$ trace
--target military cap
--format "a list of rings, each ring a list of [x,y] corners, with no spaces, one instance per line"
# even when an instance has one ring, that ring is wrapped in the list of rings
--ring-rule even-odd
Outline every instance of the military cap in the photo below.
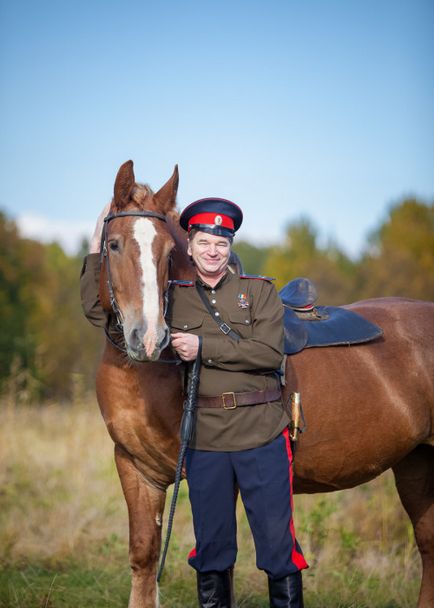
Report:
[[[238,205],[226,199],[210,197],[212,198],[204,198],[193,202],[184,209],[180,217],[180,224],[183,229],[189,231],[193,228],[204,232],[227,237],[232,237],[241,225],[243,217],[242,211]]]

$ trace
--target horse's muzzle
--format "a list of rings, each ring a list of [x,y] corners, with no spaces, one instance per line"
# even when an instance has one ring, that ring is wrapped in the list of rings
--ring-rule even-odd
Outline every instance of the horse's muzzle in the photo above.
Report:
[[[125,337],[126,349],[129,357],[133,360],[139,362],[148,362],[158,360],[162,352],[168,345],[170,341],[170,332],[168,327],[165,325],[158,328],[155,339],[147,337],[143,327],[132,329]]]

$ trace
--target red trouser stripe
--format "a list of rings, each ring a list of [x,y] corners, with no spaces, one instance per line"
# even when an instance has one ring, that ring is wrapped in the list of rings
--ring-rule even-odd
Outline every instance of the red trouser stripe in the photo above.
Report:
[[[285,439],[287,453],[289,465],[290,494],[291,517],[290,524],[290,531],[293,547],[291,555],[291,559],[295,566],[301,570],[309,567],[303,555],[297,551],[293,518],[294,509],[293,508],[293,473],[292,466],[293,458],[289,435],[289,429],[287,427],[282,433]]]

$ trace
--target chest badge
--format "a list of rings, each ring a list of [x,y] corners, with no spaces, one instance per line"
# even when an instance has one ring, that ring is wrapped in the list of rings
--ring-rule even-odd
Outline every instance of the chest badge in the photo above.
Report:
[[[241,293],[239,294],[238,295],[238,307],[245,309],[249,307],[249,303],[247,299],[247,294],[245,293]]]

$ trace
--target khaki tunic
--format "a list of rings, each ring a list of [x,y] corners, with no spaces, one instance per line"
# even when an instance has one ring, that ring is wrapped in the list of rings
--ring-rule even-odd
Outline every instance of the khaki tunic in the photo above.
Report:
[[[261,279],[243,278],[229,271],[214,288],[202,284],[212,306],[220,313],[220,318],[243,338],[238,342],[223,334],[203,304],[194,285],[186,286],[176,284],[171,287],[169,308],[167,320],[173,331],[182,331],[202,336],[202,362],[199,389],[199,394],[205,396],[215,396],[225,392],[246,392],[263,390],[279,386],[279,380],[275,372],[281,365],[283,354],[283,307],[274,287],[269,281]],[[234,451],[258,447],[272,441],[290,422],[281,400],[275,402],[239,407],[234,409],[212,408],[197,408],[196,429],[190,447],[203,450],[222,451]],[[107,318],[99,302],[99,254],[90,254],[85,260],[81,277],[81,290],[83,310],[90,322],[97,326],[105,326]]]

